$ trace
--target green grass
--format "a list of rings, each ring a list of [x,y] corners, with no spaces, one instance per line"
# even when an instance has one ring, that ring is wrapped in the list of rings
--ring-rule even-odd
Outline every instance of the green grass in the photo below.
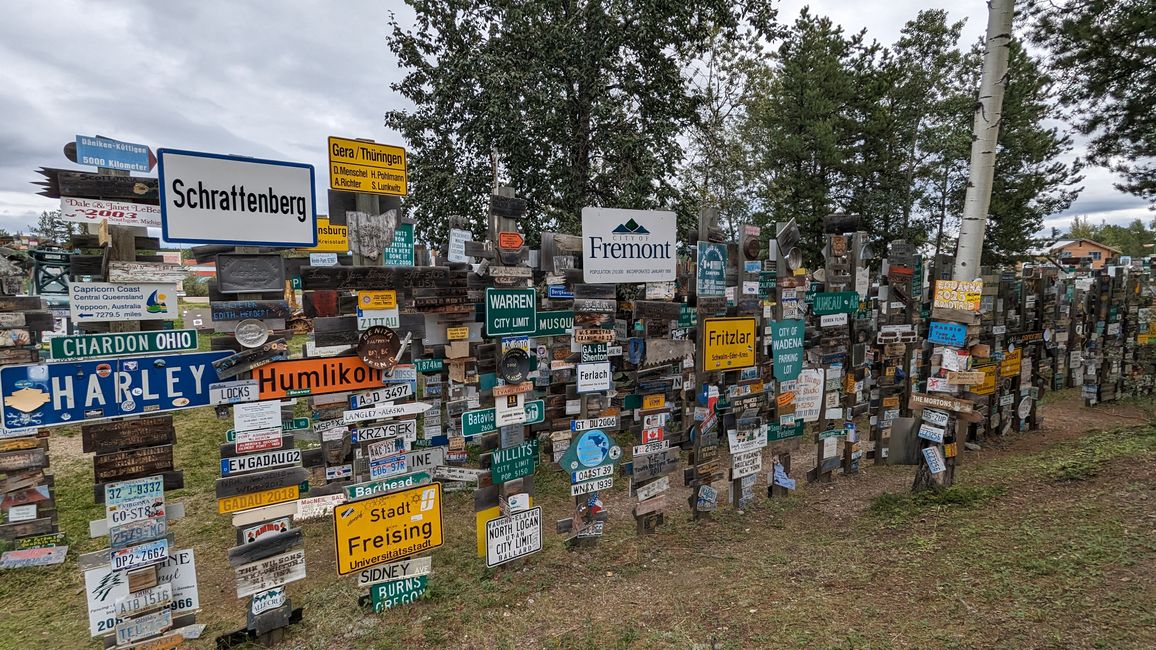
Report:
[[[980,486],[957,484],[946,488],[910,493],[885,493],[875,498],[869,508],[871,514],[892,524],[905,523],[919,517],[942,512],[949,509],[961,509],[978,508],[1005,494],[1008,488],[1000,485],[990,486]]]

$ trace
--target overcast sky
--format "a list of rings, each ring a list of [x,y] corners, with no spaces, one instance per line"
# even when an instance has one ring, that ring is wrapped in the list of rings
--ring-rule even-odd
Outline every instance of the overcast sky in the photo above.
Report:
[[[61,151],[78,134],[103,136],[148,145],[306,162],[317,166],[319,211],[323,209],[327,182],[325,140],[328,134],[402,144],[398,136],[381,125],[384,112],[403,103],[388,85],[402,76],[385,44],[390,9],[408,23],[413,13],[398,0],[373,0],[252,2],[212,0],[157,2],[149,0],[5,0],[0,33],[0,228],[26,231],[41,211],[59,207],[59,202],[35,195],[38,166],[73,168]],[[789,0],[781,4],[780,20],[790,21],[806,3],[852,31],[866,27],[871,37],[889,44],[917,10],[938,4],[915,0]],[[1075,214],[1117,222],[1151,217],[1143,202],[1113,189],[1111,173],[1089,168],[1083,194],[1071,210],[1045,223],[1063,228]],[[966,18],[965,41],[969,43],[983,34],[986,18],[985,1],[948,2],[953,18]]]

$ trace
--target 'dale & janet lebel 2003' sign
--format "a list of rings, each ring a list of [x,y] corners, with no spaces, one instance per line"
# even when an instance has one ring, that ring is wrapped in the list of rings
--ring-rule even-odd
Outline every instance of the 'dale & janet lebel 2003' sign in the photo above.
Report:
[[[582,212],[583,259],[584,281],[588,283],[635,283],[672,281],[676,279],[676,216],[674,212],[585,207]]]

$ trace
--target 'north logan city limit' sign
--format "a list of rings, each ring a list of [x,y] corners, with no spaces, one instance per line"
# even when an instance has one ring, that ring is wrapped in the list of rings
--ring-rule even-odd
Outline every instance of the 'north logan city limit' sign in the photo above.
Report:
[[[307,164],[165,149],[158,152],[161,218],[163,238],[170,242],[313,247],[317,244],[314,168]]]

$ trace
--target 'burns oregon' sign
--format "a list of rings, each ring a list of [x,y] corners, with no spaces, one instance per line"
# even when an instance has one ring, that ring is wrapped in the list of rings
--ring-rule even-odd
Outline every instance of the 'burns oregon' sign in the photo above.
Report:
[[[755,346],[757,319],[748,317],[735,318],[709,318],[704,320],[702,340],[703,369],[707,372],[732,370],[756,365],[756,350]]]
[[[340,575],[347,575],[369,567],[433,549],[443,544],[442,524],[441,483],[434,483],[337,506],[333,512],[337,568]]]

